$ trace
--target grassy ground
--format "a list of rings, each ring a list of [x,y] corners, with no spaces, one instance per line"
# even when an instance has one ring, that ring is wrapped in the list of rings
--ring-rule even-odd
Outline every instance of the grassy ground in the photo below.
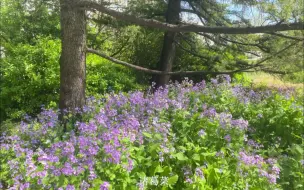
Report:
[[[248,73],[246,74],[248,78],[252,80],[254,84],[255,84],[258,86],[266,86],[272,88],[295,88],[303,91],[304,87],[304,83],[296,83],[298,84],[283,81],[279,76],[276,76],[265,73],[258,72],[256,73]]]

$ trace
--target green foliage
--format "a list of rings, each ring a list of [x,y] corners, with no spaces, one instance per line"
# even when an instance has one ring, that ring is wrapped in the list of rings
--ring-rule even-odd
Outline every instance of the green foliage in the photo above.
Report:
[[[1,86],[0,103],[1,101],[0,107],[2,119],[7,118],[21,118],[25,113],[30,114],[37,114],[40,110],[41,105],[45,104],[49,104],[52,102],[57,102],[59,90],[59,64],[60,42],[59,40],[54,40],[50,38],[41,38],[36,41],[35,46],[27,44],[19,44],[13,47],[6,49],[5,57],[2,59],[1,74],[2,74],[0,86]]]
[[[49,37],[45,39],[41,37],[35,41],[35,45],[23,44],[19,44],[6,49],[5,57],[1,61],[1,74],[2,74],[0,86],[1,87],[0,102],[1,122],[7,118],[14,119],[20,119],[25,114],[34,115],[40,112],[42,104],[49,108],[56,108],[59,97],[59,68],[60,46],[60,40],[53,39]],[[111,92],[127,91],[142,88],[136,83],[136,79],[131,71],[124,67],[115,65],[106,60],[90,55],[87,58],[87,95],[89,96]]]
[[[289,81],[293,83],[298,83],[303,84],[304,82],[304,71],[302,70],[303,71],[294,72],[287,75],[283,76],[283,78],[285,81]]]
[[[302,95],[298,96],[295,90],[286,90],[288,93],[283,96],[276,92],[265,87],[253,90],[248,88],[246,93],[237,93],[238,98],[236,99],[231,97],[230,93],[225,92],[223,88],[219,89],[221,95],[220,98],[213,98],[213,96],[205,97],[204,101],[209,105],[214,107],[218,110],[229,110],[234,117],[241,117],[248,121],[250,127],[255,130],[247,138],[253,139],[257,142],[262,145],[263,149],[259,151],[267,156],[277,158],[282,170],[279,181],[283,189],[302,189],[303,187],[304,176],[303,169],[303,151],[301,147],[303,144],[303,128],[304,124],[303,115],[303,99]],[[259,97],[263,91],[272,95],[267,98],[263,98],[263,101],[256,103],[246,103],[246,94],[251,94],[252,97]],[[237,79],[240,76],[236,76]]]
[[[39,177],[25,177],[22,183],[29,182],[31,188],[54,187],[66,187],[72,185],[77,188],[85,181],[91,185],[89,189],[97,189],[107,181],[110,185],[109,189],[206,189],[210,190],[221,189],[291,189],[300,190],[303,186],[303,151],[301,146],[303,139],[303,120],[301,100],[290,91],[283,92],[277,91],[251,89],[235,83],[231,85],[227,82],[219,83],[225,78],[217,78],[208,84],[194,85],[190,81],[185,81],[181,84],[171,85],[166,89],[157,91],[153,94],[144,94],[138,91],[134,92],[107,95],[103,101],[91,100],[87,106],[88,111],[82,113],[82,122],[75,125],[75,121],[68,123],[68,132],[63,133],[60,123],[56,123],[57,116],[55,111],[46,110],[38,116],[39,120],[27,120],[14,130],[12,123],[6,123],[8,137],[4,142],[9,143],[1,148],[0,165],[4,168],[17,168],[13,170],[8,170],[0,171],[0,180],[5,186],[20,185],[11,180],[17,176],[13,171],[21,175],[26,174],[26,158],[31,158],[38,171],[45,171],[49,174],[41,178],[43,184],[38,184]],[[55,176],[48,170],[39,167],[45,158],[53,159],[57,157],[60,161],[47,163],[52,166],[62,168],[67,163],[72,163],[76,172],[77,164],[84,167],[84,171],[80,174],[59,175]],[[92,158],[95,167],[89,169],[83,159]],[[37,152],[31,154],[28,149],[12,149],[18,145],[32,149]],[[88,59],[100,64],[98,58],[91,57]],[[111,161],[118,153],[120,160],[116,162]],[[94,179],[89,178],[92,171],[98,176]],[[40,140],[38,145],[32,144],[33,140]],[[56,145],[53,151],[47,151],[52,145]],[[79,161],[74,164],[71,158],[75,158]],[[16,136],[21,137],[11,141]],[[67,115],[68,120],[73,116]],[[18,156],[19,150],[23,153]],[[61,144],[66,144],[61,149]]]
[[[23,43],[34,44],[36,39],[42,36],[47,37],[45,36],[60,37],[59,20],[59,4],[58,0],[47,1],[31,0],[24,1],[22,0],[1,0],[0,12],[1,16],[0,23],[0,37],[2,42],[13,44]]]
[[[143,88],[137,83],[133,72],[128,69],[128,68],[121,66],[116,65],[107,60],[101,58],[95,55],[87,55],[87,87],[86,91],[88,96],[95,96],[99,94],[103,94],[111,92],[124,92],[128,91]]]
[[[248,87],[252,84],[252,80],[244,73],[237,73],[233,75],[233,77],[234,83],[238,84],[242,84],[244,86]]]

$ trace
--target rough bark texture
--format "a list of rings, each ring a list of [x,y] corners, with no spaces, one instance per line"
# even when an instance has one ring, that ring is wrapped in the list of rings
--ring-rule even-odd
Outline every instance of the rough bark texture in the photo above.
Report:
[[[165,31],[163,46],[160,61],[158,66],[158,70],[165,72],[170,72],[172,71],[172,67],[175,59],[176,49],[176,43],[175,43],[177,36],[177,32],[168,31],[166,33]],[[166,16],[166,22],[170,24],[178,24],[179,20],[180,8],[181,0],[169,0],[168,5]],[[159,86],[163,86],[168,83],[170,79],[170,75],[166,75],[164,73],[163,75],[159,75],[156,80],[156,85]]]
[[[72,111],[76,108],[80,108],[84,106],[85,102],[85,76],[86,40],[86,30],[85,11],[75,7],[71,6],[79,2],[81,0],[60,0],[61,6],[61,27],[62,49],[60,61],[60,96],[59,109],[67,109]]]

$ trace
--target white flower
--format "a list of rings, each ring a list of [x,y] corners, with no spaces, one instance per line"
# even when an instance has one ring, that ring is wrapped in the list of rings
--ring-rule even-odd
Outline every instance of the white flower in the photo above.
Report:
[[[157,186],[158,184],[158,176],[153,176],[151,179],[151,185]]]
[[[163,186],[168,185],[168,177],[166,177],[162,176],[161,179],[160,185]]]

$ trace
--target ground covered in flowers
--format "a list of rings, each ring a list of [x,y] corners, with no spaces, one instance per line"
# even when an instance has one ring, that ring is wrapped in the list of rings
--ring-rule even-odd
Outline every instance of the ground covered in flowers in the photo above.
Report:
[[[136,91],[128,93],[110,94],[99,100],[89,97],[87,106],[79,110],[80,117],[74,117],[68,111],[64,111],[67,122],[65,133],[58,119],[58,111],[45,109],[35,118],[26,117],[19,125],[7,126],[0,139],[0,189],[68,189],[102,189],[132,190],[139,189],[196,189],[200,190],[225,189],[271,189],[303,189],[303,150],[301,146],[303,139],[303,107],[300,97],[296,97],[292,90],[277,91],[251,89],[237,84],[230,84],[230,76],[220,76],[207,84],[203,81],[195,84],[187,80],[180,84],[174,83],[160,89],[147,92]]]

